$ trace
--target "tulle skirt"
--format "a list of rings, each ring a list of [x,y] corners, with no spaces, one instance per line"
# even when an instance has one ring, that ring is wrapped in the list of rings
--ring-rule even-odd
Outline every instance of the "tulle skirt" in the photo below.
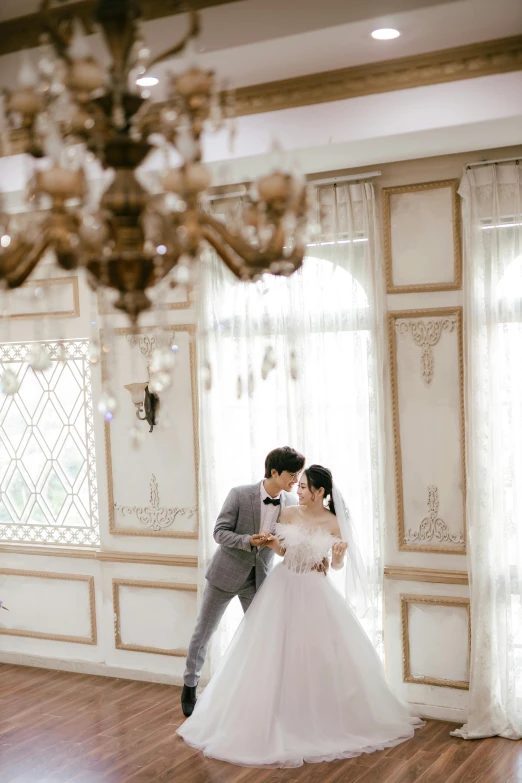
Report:
[[[348,758],[394,746],[412,737],[415,727],[423,724],[390,690],[379,658],[362,627],[329,578],[318,572],[293,573],[282,562],[272,570],[245,616],[220,667],[199,699],[193,714],[176,732],[189,744],[201,750],[208,756],[240,765],[293,767],[308,763]]]

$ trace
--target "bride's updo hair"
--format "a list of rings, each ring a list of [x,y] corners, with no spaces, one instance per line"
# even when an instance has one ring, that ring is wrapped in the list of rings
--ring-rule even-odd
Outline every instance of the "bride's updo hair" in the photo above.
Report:
[[[313,495],[313,490],[324,489],[324,496],[325,506],[335,515],[335,508],[332,495],[333,485],[332,473],[328,469],[318,465],[312,465],[304,470],[307,480],[308,486]]]

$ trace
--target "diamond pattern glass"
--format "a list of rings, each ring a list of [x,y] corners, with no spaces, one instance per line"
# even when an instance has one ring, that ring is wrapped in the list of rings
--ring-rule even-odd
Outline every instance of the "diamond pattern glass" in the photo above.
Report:
[[[34,372],[27,362],[32,343],[0,344],[0,374],[8,368],[17,375],[21,384],[18,392],[12,396],[0,395],[0,541],[71,546],[97,546],[100,542],[99,529],[92,400],[87,339],[45,343],[52,365],[45,373]]]

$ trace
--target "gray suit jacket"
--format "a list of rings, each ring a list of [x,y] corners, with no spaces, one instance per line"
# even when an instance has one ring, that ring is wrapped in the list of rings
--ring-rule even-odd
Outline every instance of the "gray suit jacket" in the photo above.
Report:
[[[261,516],[261,498],[260,493],[261,481],[253,485],[247,485],[233,488],[224,503],[215,525],[214,537],[219,546],[212,559],[206,572],[206,579],[217,588],[230,592],[237,592],[246,580],[252,568],[255,567],[256,581],[256,588],[260,587],[268,572],[273,558],[273,551],[267,547],[258,548],[250,546],[250,537],[259,532]],[[284,490],[281,494],[281,509],[289,505],[297,505],[297,498]]]

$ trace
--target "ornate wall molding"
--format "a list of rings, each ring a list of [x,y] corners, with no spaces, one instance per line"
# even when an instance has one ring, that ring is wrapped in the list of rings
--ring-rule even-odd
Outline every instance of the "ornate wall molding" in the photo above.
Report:
[[[150,367],[153,353],[158,348],[163,348],[168,346],[175,338],[175,330],[162,332],[161,336],[155,333],[151,334],[126,334],[127,340],[132,347],[137,346],[141,354],[146,359],[148,376],[150,376]]]
[[[428,513],[421,521],[417,530],[410,529],[404,536],[404,542],[408,544],[424,542],[431,542],[434,540],[439,543],[449,543],[465,547],[465,543],[463,535],[459,532],[455,533],[451,532],[446,522],[438,516],[439,505],[438,488],[432,484],[428,488],[428,499],[427,501]]]
[[[465,507],[466,481],[465,456],[464,374],[462,326],[462,307],[452,307],[421,310],[393,311],[388,312],[388,344],[391,391],[395,476],[397,524],[398,547],[399,551],[412,551],[453,554],[466,554],[466,530]],[[463,501],[463,544],[443,543],[428,541],[424,544],[418,541],[407,543],[405,537],[402,456],[400,432],[399,397],[397,359],[397,336],[396,322],[418,319],[443,320],[451,317],[455,318],[455,327],[457,334],[459,391],[459,410]]]
[[[434,370],[434,357],[433,348],[437,345],[444,330],[452,331],[457,323],[457,318],[454,314],[446,317],[431,319],[426,323],[419,319],[397,319],[395,322],[395,328],[400,335],[405,336],[410,332],[416,345],[422,349],[421,358],[421,376],[426,385],[429,386],[433,378]]]
[[[149,506],[124,506],[115,503],[115,510],[120,511],[124,515],[134,515],[142,525],[150,530],[159,532],[171,526],[178,516],[192,517],[196,513],[196,508],[170,507],[161,506],[160,504],[158,483],[156,477],[152,473],[149,486],[150,492]]]
[[[86,549],[63,547],[53,547],[45,545],[28,546],[21,544],[1,544],[0,553],[22,555],[61,557],[75,559],[93,560],[110,563],[117,562],[150,565],[160,565],[197,568],[198,562],[197,556],[183,555],[165,555],[150,553],[111,551],[105,551],[93,549]]]
[[[172,311],[189,309],[194,305],[191,299],[193,292],[193,288],[191,287],[185,289],[185,299],[179,302],[156,303],[155,307],[156,311]],[[105,295],[97,295],[97,301],[98,313],[101,315],[107,315],[116,314],[119,312],[113,308],[112,308]]]
[[[460,203],[458,193],[459,179],[450,179],[395,187],[383,188],[382,193],[383,225],[383,247],[385,264],[386,286],[388,294],[460,290],[462,286],[462,261]],[[448,282],[395,285],[393,281],[393,259],[391,217],[391,199],[393,195],[433,190],[450,187],[452,200],[452,216],[454,259],[454,273],[453,280]]]
[[[59,311],[36,311],[7,314],[3,317],[10,320],[19,320],[49,318],[76,318],[80,316],[80,306],[78,280],[76,276],[40,279],[31,279],[22,285],[22,289],[42,287],[43,288],[52,286],[67,285],[72,285],[72,308],[67,310]]]
[[[389,579],[400,581],[423,582],[450,584],[469,585],[469,579],[467,571],[447,570],[442,570],[401,566],[384,566],[384,576]]]
[[[193,432],[196,503],[196,531],[180,531],[165,529],[157,531],[147,529],[139,530],[118,528],[115,524],[115,508],[110,425],[106,422],[104,426],[109,515],[109,534],[116,535],[162,537],[167,537],[183,539],[198,539],[199,517],[199,432],[196,346],[194,338],[196,329],[194,324],[176,324],[173,328],[175,332],[187,332],[191,338],[189,342]],[[115,329],[115,336],[125,336],[133,334],[132,327]],[[147,334],[155,331],[156,327],[141,327],[139,334]],[[103,363],[101,364],[102,383],[105,379]]]
[[[96,610],[95,605],[94,577],[90,575],[83,575],[63,573],[54,573],[43,571],[22,570],[2,568],[0,574],[4,575],[30,577],[44,579],[51,579],[69,581],[82,581],[88,583],[89,597],[90,633],[88,637],[82,637],[58,634],[50,634],[42,632],[4,628],[0,627],[0,634],[5,635],[48,640],[66,642],[73,642],[82,644],[93,645],[97,644]]]
[[[147,581],[128,579],[112,579],[114,622],[114,636],[116,649],[159,654],[185,658],[188,652],[186,649],[165,649],[140,645],[124,644],[121,640],[121,620],[120,611],[119,588],[123,586],[184,591],[197,592],[197,585],[195,584],[162,582],[158,581]]]
[[[426,676],[415,676],[411,673],[410,658],[409,619],[409,604],[414,603],[418,604],[444,606],[452,607],[459,606],[465,606],[468,613],[468,650],[471,651],[471,631],[470,598],[426,595],[401,595],[401,628],[403,659],[403,681],[407,683],[413,683],[425,685],[433,685],[468,690],[470,681],[449,680]]]

